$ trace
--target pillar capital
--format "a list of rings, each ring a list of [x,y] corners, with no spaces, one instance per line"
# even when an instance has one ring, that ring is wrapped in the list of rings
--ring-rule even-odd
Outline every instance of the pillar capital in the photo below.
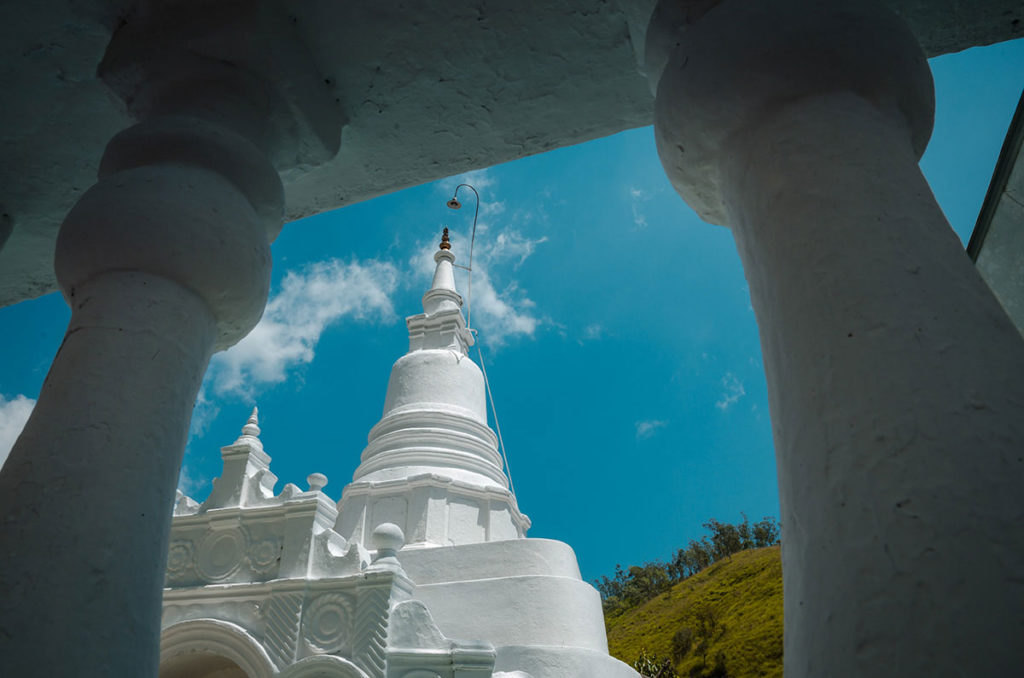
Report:
[[[123,23],[114,34],[97,72],[101,78],[124,101],[132,115],[141,120],[166,115],[186,115],[202,118],[242,134],[264,151],[278,171],[304,164],[320,164],[332,158],[339,151],[343,113],[331,78],[322,73],[284,3],[262,0],[173,0],[138,3],[131,21]]]
[[[667,173],[677,191],[707,221],[723,225],[726,220],[720,185],[721,158],[729,153],[729,141],[739,133],[770,118],[779,109],[803,99],[836,92],[852,93],[865,99],[907,131],[909,144],[920,157],[931,134],[934,106],[933,84],[926,59],[909,28],[896,16],[876,2],[778,0],[771,2],[746,2],[739,0],[661,0],[653,14],[647,42],[647,73],[656,92],[655,131],[658,151]]]
[[[245,336],[260,319],[268,295],[271,264],[269,243],[264,225],[251,205],[228,177],[205,167],[158,163],[123,170],[107,176],[85,193],[65,219],[59,234],[54,258],[58,282],[73,311],[81,301],[81,288],[92,280],[117,271],[141,271],[167,279],[204,300],[217,324],[216,350],[227,348]]]

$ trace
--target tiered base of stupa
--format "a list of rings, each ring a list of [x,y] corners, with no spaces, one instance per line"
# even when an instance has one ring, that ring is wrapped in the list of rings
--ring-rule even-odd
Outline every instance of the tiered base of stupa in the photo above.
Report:
[[[401,550],[398,556],[406,573],[416,584],[414,596],[426,605],[440,630],[448,637],[485,639],[496,647],[495,672],[521,671],[535,678],[638,678],[634,670],[609,655],[600,597],[593,587],[582,581],[574,551],[564,542],[542,539],[515,539],[504,541],[435,548]]]
[[[442,546],[422,541],[405,546],[401,528],[388,522],[374,523],[365,540],[347,539],[334,528],[350,521],[321,490],[327,478],[313,473],[307,492],[289,483],[276,497],[270,489],[277,483],[258,438],[255,416],[238,442],[222,449],[226,468],[203,505],[180,496],[173,521],[163,619],[161,678],[499,678],[638,678],[633,670],[608,655],[600,598],[594,588],[582,581],[573,550],[561,541],[515,538]],[[406,496],[415,498],[419,490],[445,492],[458,482],[432,475],[424,478],[349,486],[363,510],[352,515],[373,515],[377,500],[392,506],[389,486],[405,482]],[[439,505],[463,506],[486,517],[484,500],[468,500],[476,490],[461,488],[465,495],[440,495]],[[487,488],[485,499],[509,501],[497,488]],[[477,535],[459,531],[461,537],[487,537],[486,528]]]

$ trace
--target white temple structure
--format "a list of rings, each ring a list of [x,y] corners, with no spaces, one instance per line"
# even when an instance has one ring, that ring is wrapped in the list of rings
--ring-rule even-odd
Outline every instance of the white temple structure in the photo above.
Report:
[[[509,488],[495,436],[487,423],[484,376],[466,352],[475,341],[464,320],[452,270],[454,260],[445,231],[431,288],[423,296],[424,313],[407,318],[411,346],[392,368],[382,419],[372,428],[361,463],[336,506],[322,491],[328,479],[319,473],[309,475],[307,492],[290,483],[274,496],[275,477],[261,442],[256,409],[234,444],[222,448],[223,472],[202,505],[179,493],[172,525],[163,608],[159,675],[163,678],[255,678],[312,676],[355,678],[636,678],[636,671],[608,655],[600,595],[582,579],[572,548],[559,541],[525,538],[530,524]]]
[[[786,674],[788,678],[930,677],[970,667],[976,675],[1012,675],[1021,671],[1017,640],[1024,635],[1024,456],[1024,339],[953,234],[918,165],[932,132],[936,98],[926,57],[1024,35],[1021,0],[561,0],[527,5],[518,0],[378,3],[268,0],[67,0],[1,4],[0,84],[7,95],[0,123],[0,305],[60,289],[72,312],[68,327],[31,415],[0,473],[0,662],[7,675],[154,676],[158,669],[162,582],[176,483],[195,399],[211,357],[247,336],[266,308],[273,242],[286,222],[385,192],[651,123],[664,170],[679,194],[705,221],[730,228],[741,258],[760,332],[775,446],[783,540]],[[425,599],[429,586],[413,561],[434,554],[529,541],[486,542],[527,524],[505,494],[483,428],[462,399],[444,409],[444,426],[461,430],[459,445],[424,456],[403,448],[419,431],[417,372],[430,367],[428,348],[397,371],[392,401],[343,509],[359,515],[345,539],[364,546],[379,514],[404,523],[412,541],[403,565]],[[427,331],[422,346],[460,340],[459,325]],[[214,565],[242,544],[229,537],[213,546]],[[429,477],[441,460],[452,464],[450,485]],[[481,524],[451,523],[450,516],[471,512],[480,505]],[[663,270],[665,289],[673,289],[679,271]],[[1007,260],[1019,263],[1020,242],[1015,236]],[[470,367],[451,373],[472,382]],[[436,309],[452,309],[444,291]]]

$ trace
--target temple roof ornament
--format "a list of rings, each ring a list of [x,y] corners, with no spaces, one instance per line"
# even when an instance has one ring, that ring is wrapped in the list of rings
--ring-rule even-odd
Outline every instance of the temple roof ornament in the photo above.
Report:
[[[235,442],[241,442],[243,438],[258,438],[261,432],[258,423],[258,407],[254,406],[253,410],[246,423],[241,430],[243,435]]]

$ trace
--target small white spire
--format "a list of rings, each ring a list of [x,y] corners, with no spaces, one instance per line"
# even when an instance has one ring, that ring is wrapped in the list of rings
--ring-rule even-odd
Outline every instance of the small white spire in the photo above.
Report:
[[[261,432],[261,430],[258,424],[258,407],[254,406],[253,410],[246,423],[242,428],[242,437],[258,438]]]
[[[462,306],[462,299],[456,290],[453,265],[456,257],[451,251],[448,230],[445,227],[439,249],[434,256],[436,267],[430,289],[424,294],[423,301],[424,311],[429,315],[433,315],[441,311],[459,311]]]

